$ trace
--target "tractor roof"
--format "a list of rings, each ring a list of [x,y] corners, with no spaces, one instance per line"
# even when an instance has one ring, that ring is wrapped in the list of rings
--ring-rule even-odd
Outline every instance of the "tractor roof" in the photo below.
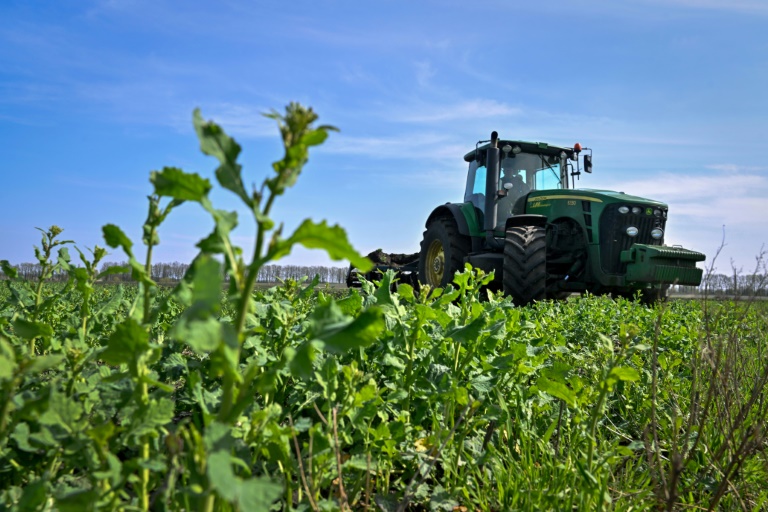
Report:
[[[565,152],[569,158],[573,158],[574,148],[556,146],[543,142],[516,141],[514,140],[498,140],[498,147],[502,148],[506,145],[515,146],[519,146],[522,152],[529,153],[542,153],[548,155],[558,155],[562,152]],[[490,141],[481,141],[483,144],[466,154],[463,159],[468,163],[474,160],[478,151],[484,153],[490,145]]]

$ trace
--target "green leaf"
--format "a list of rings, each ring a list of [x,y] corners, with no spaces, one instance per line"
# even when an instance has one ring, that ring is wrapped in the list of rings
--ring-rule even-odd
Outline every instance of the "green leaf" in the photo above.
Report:
[[[462,406],[466,406],[469,402],[469,397],[468,390],[465,388],[460,386],[458,387],[454,387],[453,392],[453,397],[458,405]]]
[[[254,477],[242,482],[238,502],[240,506],[240,510],[247,511],[265,511],[270,510],[271,506],[283,493],[283,486],[277,483],[271,481],[263,477]]]
[[[360,255],[349,243],[345,230],[337,225],[328,226],[325,220],[318,224],[307,218],[288,239],[278,241],[269,250],[264,262],[278,259],[289,254],[294,245],[299,244],[309,249],[324,249],[333,260],[349,260],[351,264],[362,272],[368,272],[374,265],[368,259]]]
[[[7,260],[0,260],[0,268],[4,274],[8,277],[12,279],[17,278],[18,274],[17,270],[12,266],[10,264]]]
[[[64,355],[55,354],[51,355],[45,355],[37,356],[31,360],[30,364],[24,369],[25,373],[39,373],[54,367],[60,364],[65,359]]]
[[[384,315],[381,309],[377,308],[370,308],[362,313],[349,324],[332,335],[320,338],[324,343],[326,349],[333,352],[342,353],[355,348],[359,348],[367,346],[376,341],[385,328]]]
[[[536,384],[540,391],[547,393],[566,402],[568,405],[573,406],[576,404],[576,394],[564,384],[565,383],[553,381],[545,377],[540,377]]]
[[[300,300],[305,300],[311,296],[316,288],[320,281],[320,274],[315,274],[311,282],[305,287],[301,291],[296,298]]]
[[[19,498],[16,510],[23,512],[39,510],[47,498],[48,493],[47,488],[47,483],[45,479],[40,479],[29,484],[25,485],[21,497]]]
[[[27,452],[34,453],[40,451],[29,444],[29,439],[30,429],[28,423],[18,423],[10,437],[15,441],[19,449]]]
[[[111,365],[116,365],[132,363],[136,361],[138,357],[149,349],[149,335],[139,323],[132,318],[128,318],[118,325],[115,331],[108,340],[107,347],[101,354],[101,359]]]
[[[449,333],[445,336],[451,338],[455,341],[463,343],[470,341],[479,340],[481,332],[486,325],[488,321],[487,317],[485,315],[481,315],[465,326],[454,330]]]
[[[205,121],[202,116],[199,107],[193,111],[193,123],[200,142],[201,150],[206,155],[213,156],[223,163],[227,161],[234,161],[238,156],[241,150],[239,144],[227,135],[219,125],[212,121]]]
[[[77,432],[81,427],[79,419],[84,415],[84,406],[78,401],[72,400],[64,394],[55,391],[51,391],[48,403],[48,408],[41,416],[39,420],[40,424],[44,425],[61,427],[68,432]],[[58,434],[54,432],[54,437]]]
[[[224,451],[229,453],[234,443],[234,439],[232,436],[232,429],[231,425],[226,424],[216,421],[212,421],[206,428],[203,437],[203,442],[207,451],[212,452]]]
[[[566,380],[568,374],[571,370],[571,366],[565,363],[558,361],[554,361],[551,367],[546,368],[542,370],[542,375],[554,381],[564,383]]]
[[[433,511],[444,511],[448,512],[456,510],[459,506],[459,503],[453,499],[443,487],[438,484],[433,491],[429,504],[430,510]]]
[[[237,226],[238,222],[237,211],[230,212],[211,208],[206,208],[214,218],[215,226],[213,232],[207,237],[199,242],[197,245],[203,252],[217,254],[225,253],[227,249],[228,238],[231,231]]]
[[[236,476],[232,469],[233,458],[228,451],[220,450],[209,455],[207,463],[207,473],[211,487],[225,500],[231,503],[238,503],[240,511],[264,511],[269,510],[273,502],[279,498],[283,491],[283,486],[263,477],[256,477],[244,480]]]
[[[221,323],[216,319],[212,317],[202,319],[190,318],[181,318],[171,332],[171,335],[176,339],[189,345],[197,354],[202,355],[212,352],[218,347],[223,337],[223,332]]]
[[[175,404],[173,400],[166,398],[161,398],[158,400],[151,400],[144,410],[139,414],[131,418],[128,428],[129,435],[139,438],[149,434],[155,436],[159,434],[160,428],[171,423],[174,416]]]
[[[110,293],[104,301],[100,302],[93,308],[96,316],[107,315],[114,313],[122,304],[124,295],[124,288],[120,285]]]
[[[106,447],[110,438],[112,438],[115,433],[116,428],[112,421],[107,421],[97,425],[86,432],[88,436],[101,446]]]
[[[56,510],[63,512],[88,512],[96,509],[96,503],[98,502],[99,492],[93,488],[88,490],[76,490],[65,493],[56,498]]]
[[[327,139],[328,135],[327,131],[321,129],[317,129],[306,132],[301,139],[301,144],[308,146],[320,145]]]
[[[221,165],[216,169],[216,177],[221,186],[233,192],[241,198],[249,207],[253,208],[253,201],[246,192],[243,183],[241,173],[241,166],[236,161],[241,149],[235,140],[226,135],[222,128],[212,121],[204,121],[199,109],[195,109],[193,116],[193,123],[200,142],[200,148],[203,153],[218,159]]]
[[[193,302],[191,310],[184,313],[193,316],[198,316],[202,313],[207,314],[217,313],[220,306],[222,291],[222,279],[221,264],[209,255],[200,255],[193,262],[188,272],[189,277],[191,277],[192,293]]]
[[[609,378],[615,378],[622,381],[635,381],[639,380],[640,376],[637,370],[631,367],[614,367],[609,374]]]
[[[415,300],[415,296],[413,287],[407,283],[403,283],[398,285],[397,290],[398,295],[406,301],[406,302],[411,303]]]
[[[113,224],[107,224],[102,227],[103,236],[106,244],[112,248],[116,248],[121,247],[128,256],[133,257],[131,249],[132,247],[132,242],[119,227]]]
[[[0,338],[0,380],[4,380],[11,379],[17,367],[16,358],[12,346],[1,337]]]
[[[387,366],[391,366],[397,369],[401,370],[405,370],[406,366],[402,359],[390,353],[386,353],[382,359],[380,364]]]
[[[378,305],[385,305],[396,306],[396,300],[393,296],[391,290],[391,284],[395,278],[395,274],[394,270],[390,269],[384,272],[380,281],[374,294]]]
[[[240,481],[233,472],[231,465],[231,455],[226,451],[221,450],[210,454],[207,461],[207,473],[211,487],[224,499],[230,502],[235,502],[239,496],[240,490]]]
[[[210,181],[202,177],[195,173],[186,173],[180,169],[172,167],[165,167],[161,172],[153,171],[150,176],[150,180],[155,189],[155,193],[159,196],[171,197],[177,199],[199,202],[206,196],[212,187]]]
[[[24,339],[30,340],[39,336],[49,337],[53,335],[53,329],[48,325],[43,323],[26,320],[22,318],[17,318],[13,323],[14,330],[17,335]]]
[[[289,366],[293,375],[303,379],[310,379],[313,374],[313,364],[320,344],[316,341],[312,340],[307,340],[300,345],[293,353],[290,347],[286,349],[286,355],[291,355]]]
[[[188,344],[197,353],[202,355],[214,351],[225,338],[226,333],[223,325],[217,318],[221,306],[222,286],[221,264],[208,254],[201,254],[193,262],[184,279],[188,282],[190,295],[189,299],[190,305],[181,315],[171,332],[172,337]]]
[[[369,383],[361,388],[355,395],[355,406],[358,407],[368,401],[372,400],[378,396],[377,388],[375,383]]]

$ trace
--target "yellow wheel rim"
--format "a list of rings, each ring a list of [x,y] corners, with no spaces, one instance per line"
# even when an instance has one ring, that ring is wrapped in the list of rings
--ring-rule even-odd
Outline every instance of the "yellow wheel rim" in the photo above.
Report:
[[[434,286],[441,286],[445,269],[445,256],[443,246],[439,240],[433,240],[429,246],[426,257],[426,271],[428,284]]]

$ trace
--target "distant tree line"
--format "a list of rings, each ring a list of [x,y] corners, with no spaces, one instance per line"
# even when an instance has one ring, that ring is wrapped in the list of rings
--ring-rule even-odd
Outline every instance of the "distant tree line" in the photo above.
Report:
[[[298,280],[305,276],[312,278],[316,275],[319,275],[321,283],[338,284],[346,282],[348,267],[307,266],[291,265],[267,265],[262,268],[257,277],[258,283],[274,283],[291,278]],[[152,265],[151,276],[157,282],[163,284],[175,283],[182,279],[189,266],[187,263],[174,262],[170,263],[157,263]],[[37,280],[41,274],[41,267],[39,263],[22,263],[14,266],[20,278],[31,280]],[[104,276],[101,281],[105,283],[126,283],[132,281],[130,271]],[[104,272],[111,267],[119,266],[128,267],[128,261],[121,262],[104,262],[99,271]],[[50,279],[54,281],[65,281],[67,277],[65,273],[59,272]],[[5,275],[0,272],[0,279],[6,279]]]
[[[320,282],[325,283],[337,284],[346,283],[346,279],[349,267],[306,266],[292,265],[266,265],[260,269],[257,279],[258,282],[267,283],[279,282],[277,280],[294,279],[299,279],[304,276],[313,277],[319,274]]]
[[[714,274],[705,275],[701,285],[697,287],[687,286],[673,286],[671,291],[682,294],[698,294],[703,295],[704,293],[715,296],[768,296],[768,274],[741,274],[735,271],[732,275],[722,274]]]
[[[768,296],[768,274],[742,274],[735,271],[732,275],[722,274],[710,274],[705,276],[701,285],[697,287],[690,286],[672,285],[670,292],[674,294],[707,294],[715,296]],[[322,283],[339,284],[346,282],[348,267],[342,267],[287,265],[267,265],[262,268],[257,277],[258,283],[273,283],[288,279],[299,279],[306,276],[311,278],[318,274]],[[177,282],[182,278],[189,267],[188,263],[173,262],[171,263],[157,263],[152,266],[151,275],[154,280],[163,284],[169,284]],[[35,280],[39,278],[41,271],[40,263],[22,263],[14,266],[22,279]],[[130,272],[105,276],[101,281],[107,283],[126,283],[132,281]],[[114,266],[128,266],[128,261],[121,262],[104,262],[99,269],[103,272]],[[52,277],[52,281],[66,281],[66,274],[58,273]],[[0,279],[6,279],[5,275],[0,272]]]

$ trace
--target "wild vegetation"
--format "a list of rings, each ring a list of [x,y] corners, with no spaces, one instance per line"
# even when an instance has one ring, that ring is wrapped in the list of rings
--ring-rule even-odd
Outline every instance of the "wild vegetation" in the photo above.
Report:
[[[443,290],[395,283],[391,272],[343,296],[333,296],[313,282],[291,280],[267,290],[253,290],[260,271],[299,244],[350,260],[361,270],[370,266],[349,244],[341,228],[307,220],[289,237],[269,217],[273,202],[294,184],[308,158],[308,147],[321,143],[333,127],[314,127],[315,113],[292,103],[283,116],[274,113],[286,150],[260,189],[246,192],[237,158],[240,147],[216,125],[195,114],[195,127],[204,152],[217,158],[216,181],[241,199],[256,220],[255,250],[249,259],[230,241],[237,215],[214,207],[207,196],[213,185],[205,178],[170,167],[154,173],[141,262],[129,238],[115,225],[104,226],[105,243],[124,252],[136,285],[96,286],[96,281],[126,268],[99,269],[107,250],[78,251],[80,266],[74,266],[59,227],[44,230],[36,255],[42,270],[37,280],[25,280],[5,261],[0,307],[0,504],[10,510],[488,510],[549,510],[764,509],[768,503],[765,421],[768,414],[766,309],[755,304],[672,301],[651,309],[629,300],[592,296],[522,308],[483,288],[490,276],[469,268]],[[215,230],[198,244],[200,252],[175,288],[160,288],[152,278],[152,253],[163,221],[183,201],[197,202],[214,220]],[[67,275],[65,283],[46,283],[56,273]]]

